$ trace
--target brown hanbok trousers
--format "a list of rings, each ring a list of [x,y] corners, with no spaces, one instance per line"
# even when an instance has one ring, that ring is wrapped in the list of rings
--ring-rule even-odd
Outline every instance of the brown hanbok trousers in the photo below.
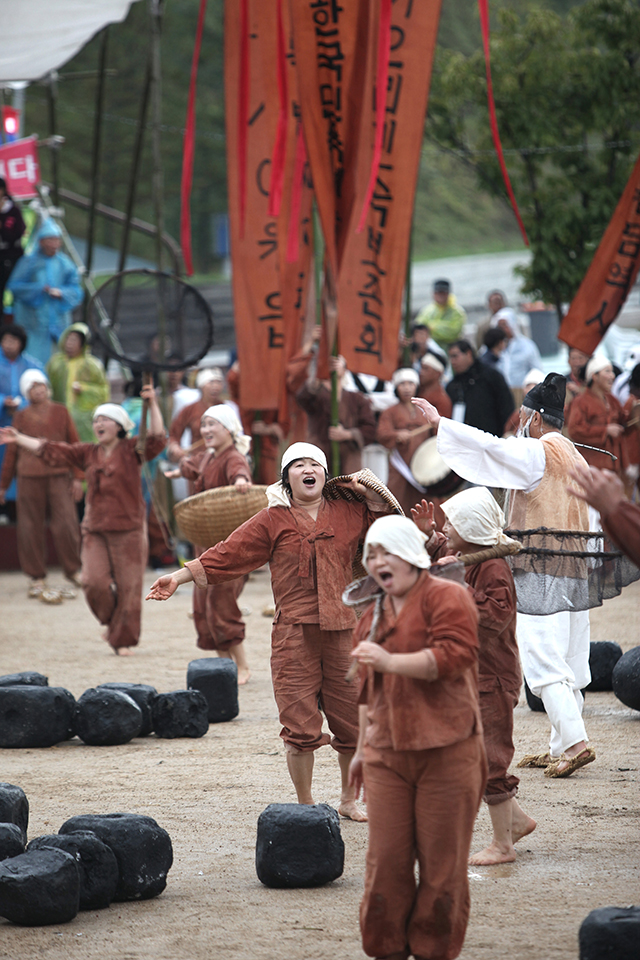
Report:
[[[58,558],[66,577],[70,578],[80,570],[80,530],[76,508],[72,493],[71,477],[69,473],[40,476],[20,476],[18,480],[17,501],[17,537],[18,555],[21,568],[25,574],[35,579],[44,579],[46,575],[46,535],[45,524],[48,519]]]
[[[92,612],[102,625],[107,626],[107,641],[114,649],[138,645],[141,626],[141,597],[148,550],[147,531],[145,525],[141,528],[126,531],[84,532],[82,546],[82,584],[86,600]]]

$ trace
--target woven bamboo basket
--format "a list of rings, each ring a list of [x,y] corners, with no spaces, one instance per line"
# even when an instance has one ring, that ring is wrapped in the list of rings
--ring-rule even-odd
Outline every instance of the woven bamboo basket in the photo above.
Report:
[[[211,547],[225,539],[236,529],[267,506],[266,486],[253,485],[243,492],[232,486],[213,488],[187,498],[174,506],[174,514],[182,535],[191,542],[205,548]]]

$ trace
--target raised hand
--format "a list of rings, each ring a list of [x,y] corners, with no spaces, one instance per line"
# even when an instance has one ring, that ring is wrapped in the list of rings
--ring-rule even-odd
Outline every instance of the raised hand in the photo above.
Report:
[[[416,504],[411,510],[411,517],[413,521],[424,534],[429,536],[436,530],[435,513],[435,508],[434,504],[423,499],[421,502]]]
[[[414,396],[411,400],[412,403],[419,408],[425,417],[428,423],[435,427],[437,427],[440,421],[441,417],[436,407],[426,400]]]

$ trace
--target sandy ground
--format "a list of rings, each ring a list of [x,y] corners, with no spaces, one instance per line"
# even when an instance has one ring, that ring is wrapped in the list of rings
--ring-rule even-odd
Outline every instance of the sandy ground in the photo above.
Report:
[[[115,905],[104,911],[82,913],[68,926],[22,929],[0,920],[0,957],[12,960],[98,958],[173,960],[230,957],[240,960],[353,960],[362,956],[357,920],[367,838],[367,826],[341,821],[346,853],[344,876],[320,889],[276,891],[260,885],[254,869],[256,819],[268,803],[294,801],[287,774],[269,675],[269,620],[261,612],[271,598],[267,571],[259,571],[248,583],[241,602],[249,609],[247,646],[254,675],[240,693],[240,715],[234,722],[211,726],[204,739],[159,740],[153,736],[119,747],[89,748],[76,739],[48,750],[1,750],[0,780],[21,785],[30,801],[29,838],[56,831],[73,814],[125,811],[152,815],[172,836],[175,858],[165,893],[153,901]],[[538,770],[522,770],[519,802],[539,823],[535,833],[521,842],[517,863],[471,870],[472,913],[462,957],[466,960],[565,960],[578,957],[577,934],[581,920],[596,906],[640,903],[638,883],[638,750],[640,715],[624,707],[611,693],[587,694],[585,717],[599,759],[569,780],[547,781]],[[112,680],[152,683],[160,691],[185,688],[187,663],[198,655],[189,618],[190,591],[183,587],[168,604],[146,603],[141,644],[133,658],[118,658],[110,653],[81,597],[54,608],[26,598],[25,579],[19,574],[0,575],[0,673],[37,669],[78,697],[85,689]],[[615,639],[627,650],[638,643],[639,583],[592,613],[592,639]],[[523,701],[516,711],[516,756],[546,748],[548,727],[545,715],[531,713]],[[337,804],[338,766],[330,747],[316,754],[316,801]],[[483,808],[477,822],[474,849],[484,846],[490,835],[488,815]]]

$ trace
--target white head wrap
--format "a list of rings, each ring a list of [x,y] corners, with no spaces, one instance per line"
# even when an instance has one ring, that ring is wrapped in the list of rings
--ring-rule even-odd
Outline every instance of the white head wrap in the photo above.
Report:
[[[121,405],[113,403],[106,403],[98,406],[93,412],[92,421],[101,415],[112,420],[121,426],[128,435],[135,428],[135,424]]]
[[[196,388],[201,389],[207,382],[218,381],[224,383],[224,376],[222,370],[219,368],[215,367],[213,368],[206,368],[201,370],[197,373],[195,382]]]
[[[587,362],[585,370],[585,380],[588,386],[595,375],[611,364],[610,360],[603,354],[596,354]]]
[[[419,383],[419,377],[417,372],[412,368],[400,368],[393,373],[392,378],[392,384],[395,389],[400,383],[407,382],[411,382],[415,388]]]
[[[227,429],[232,437],[234,445],[239,452],[244,455],[248,453],[251,443],[251,438],[243,433],[243,429],[239,419],[233,410],[227,404],[218,404],[207,408],[203,414],[201,420],[208,417],[214,419]]]
[[[287,448],[282,455],[281,466],[281,474],[291,462],[301,459],[309,458],[317,462],[328,472],[328,466],[326,456],[320,448],[312,444],[304,442],[296,442]],[[280,506],[291,507],[291,502],[281,480],[267,487],[266,491],[269,507]]]
[[[363,551],[363,564],[368,573],[367,556],[368,548],[373,545],[380,545],[388,552],[399,557],[414,566],[425,569],[430,566],[430,559],[424,545],[428,539],[409,518],[393,515],[380,518],[373,523],[366,534]]]
[[[522,386],[529,385],[536,385],[545,381],[545,374],[537,368],[532,368],[526,375],[523,381]]]
[[[27,399],[29,398],[29,392],[34,384],[39,383],[45,384],[49,388],[50,386],[48,378],[44,372],[35,368],[29,368],[22,373],[19,382],[19,391],[21,395]]]
[[[432,353],[428,351],[424,355],[421,360],[421,365],[430,367],[441,373],[443,373],[445,369],[445,364],[441,361]]]
[[[486,487],[473,487],[457,494],[440,505],[447,519],[462,539],[470,543],[486,546],[494,546],[498,544],[508,544],[514,542],[503,533],[505,522],[504,513],[493,496]]]

